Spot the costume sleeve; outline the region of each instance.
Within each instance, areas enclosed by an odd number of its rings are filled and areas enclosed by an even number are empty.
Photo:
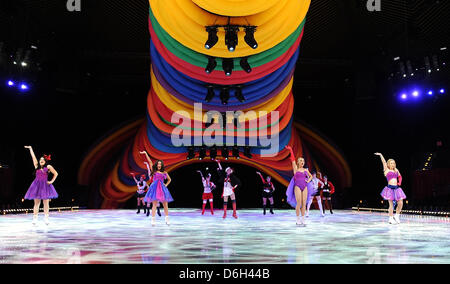
[[[330,186],[330,194],[334,194],[335,193],[335,189],[334,185],[330,182],[328,182]]]
[[[261,179],[263,184],[266,184],[266,182],[263,177],[262,175],[259,175]]]

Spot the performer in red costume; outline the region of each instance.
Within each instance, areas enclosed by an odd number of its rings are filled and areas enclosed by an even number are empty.
[[[329,181],[327,175],[324,175],[322,181],[322,185],[320,189],[322,192],[322,200],[324,201],[323,206],[323,214],[325,214],[325,211],[328,204],[330,212],[332,214],[333,214],[332,207],[332,194],[334,194],[335,190],[335,188],[333,184]]]
[[[225,219],[227,216],[227,212],[228,198],[230,197],[232,201],[233,207],[233,216],[236,220],[238,218],[236,210],[236,202],[235,189],[242,185],[241,184],[240,180],[233,174],[235,172],[229,167],[223,170],[221,164],[219,160],[215,160],[218,164],[218,171],[220,178],[219,183],[223,185],[223,192],[222,196],[224,200],[224,213],[223,218]]]
[[[198,171],[197,171],[201,176],[204,189],[204,192],[202,197],[203,201],[202,210],[202,215],[204,215],[206,207],[206,205],[209,199],[211,214],[214,215],[213,196],[212,190],[216,188],[215,184],[211,181],[211,174],[210,174],[205,178],[200,170]]]
[[[136,196],[137,198],[137,210],[136,214],[140,214],[141,209],[145,210],[144,211],[144,214],[146,214],[146,208],[145,203],[143,200],[148,190],[148,185],[146,180],[147,178],[145,174],[141,175],[139,181],[136,177],[136,173],[130,173],[134,180],[137,186]],[[148,163],[146,163],[149,171],[149,176],[151,176],[150,167],[149,169]]]
[[[267,176],[265,180],[261,173],[257,171],[257,175],[259,175],[262,181],[263,185],[263,190],[262,194],[263,198],[263,214],[266,215],[267,198],[270,202],[270,214],[274,214],[273,210],[274,206],[274,201],[273,194],[275,190],[275,186],[274,185],[271,181],[271,176]]]

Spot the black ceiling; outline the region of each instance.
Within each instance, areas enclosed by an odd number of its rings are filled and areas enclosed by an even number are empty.
[[[65,1],[45,0],[1,0],[0,5],[0,41],[6,42],[11,50],[31,44],[40,44],[46,52],[44,57],[56,57],[79,67],[80,57],[98,61],[102,64],[90,64],[84,72],[102,74],[103,78],[115,80],[121,76],[141,79],[147,76],[149,59],[149,37],[147,23],[149,5],[147,0],[99,0],[93,1],[81,0],[83,11],[70,13],[66,10]],[[450,1],[424,0],[381,0],[382,12],[369,12],[366,8],[366,0],[313,0],[307,18],[301,54],[300,69],[302,64],[318,66],[319,71],[326,64],[345,64],[346,60],[352,62],[370,57],[422,54],[450,43]]]

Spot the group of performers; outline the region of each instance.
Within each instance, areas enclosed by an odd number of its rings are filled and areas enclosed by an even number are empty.
[[[322,177],[315,172],[311,173],[305,166],[305,161],[303,157],[296,158],[291,147],[285,146],[289,150],[294,175],[286,191],[287,201],[296,211],[297,225],[306,226],[305,217],[309,217],[309,209],[315,197],[322,217],[326,214],[322,202],[329,206],[330,211],[333,215],[331,198],[335,190],[334,186],[328,179],[326,175]],[[163,161],[159,160],[154,164],[145,150],[139,153],[145,157],[148,177],[144,173],[137,179],[135,173],[130,173],[137,185],[137,215],[143,209],[147,217],[152,214],[151,223],[154,227],[156,223],[155,214],[161,216],[159,204],[163,205],[166,224],[170,226],[168,204],[174,200],[168,189],[171,179],[169,175],[165,170]],[[52,160],[50,155],[43,155],[38,161],[31,146],[24,146],[30,152],[35,170],[35,179],[29,188],[25,196],[26,200],[34,200],[33,217],[33,224],[37,223],[40,204],[42,200],[44,207],[44,223],[49,225],[49,200],[58,198],[58,194],[53,185],[58,175],[57,171],[48,163]],[[401,188],[402,178],[394,160],[385,160],[382,154],[375,153],[382,161],[384,174],[389,184],[381,192],[382,197],[389,202],[389,224],[400,224],[400,216],[404,200],[406,196]],[[233,211],[232,216],[237,220],[236,189],[241,186],[241,181],[236,177],[232,168],[223,169],[220,160],[216,160],[219,179],[218,183],[223,185],[223,219],[227,217],[228,204],[230,199]],[[265,177],[259,172],[255,173],[261,178],[262,187],[263,214],[266,215],[267,199],[270,203],[270,213],[274,215],[274,197],[275,187],[270,176]],[[209,201],[212,216],[214,215],[213,190],[217,187],[211,180],[210,172],[205,177],[202,172],[198,171],[201,176],[203,187],[202,204],[202,215],[205,214],[206,206]],[[397,206],[395,216],[394,211],[395,205]],[[49,172],[52,177],[49,181]]]

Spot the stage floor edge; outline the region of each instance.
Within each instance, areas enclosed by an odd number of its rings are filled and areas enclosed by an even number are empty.
[[[306,227],[296,226],[295,210],[275,210],[275,214],[262,215],[262,210],[238,210],[239,219],[234,219],[229,211],[228,219],[222,220],[222,210],[216,210],[213,217],[209,211],[202,217],[200,210],[190,209],[170,209],[170,226],[165,225],[164,217],[157,217],[157,225],[152,227],[149,218],[142,214],[137,215],[135,210],[83,210],[76,212],[51,213],[50,225],[44,225],[42,213],[36,226],[31,224],[32,214],[0,216],[0,263],[137,263],[160,264],[271,264],[324,263],[450,263],[450,218],[444,218],[403,215],[399,225],[388,225],[387,214],[337,210],[331,215],[327,212],[325,217],[320,217],[317,210],[312,210]]]

